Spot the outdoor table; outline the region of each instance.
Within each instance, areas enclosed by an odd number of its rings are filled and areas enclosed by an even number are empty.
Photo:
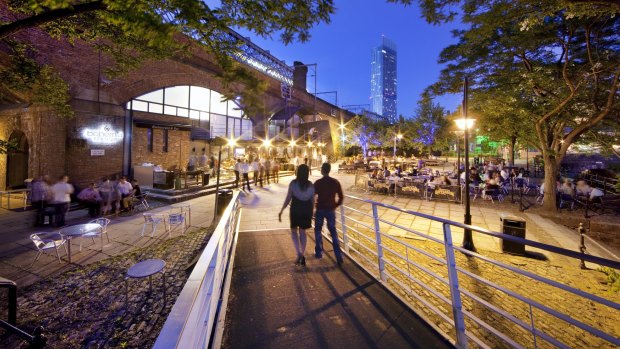
[[[127,310],[128,298],[128,278],[142,278],[149,277],[149,294],[153,293],[152,292],[152,275],[162,272],[163,297],[165,302],[166,296],[166,286],[165,273],[164,268],[166,264],[164,260],[158,259],[148,259],[135,264],[127,270],[127,275],[125,279],[125,288],[126,292],[125,303],[125,307]]]
[[[102,226],[97,223],[88,223],[86,224],[81,224],[69,226],[61,228],[59,232],[63,238],[67,240],[68,254],[68,260],[71,264],[71,242],[72,238],[76,237],[80,237],[85,234],[93,232],[97,230],[101,230]]]
[[[188,223],[188,225],[191,225],[191,204],[189,203],[180,203],[182,204],[177,204],[172,206],[172,208],[176,208],[181,210],[181,213],[185,216],[186,220]]]

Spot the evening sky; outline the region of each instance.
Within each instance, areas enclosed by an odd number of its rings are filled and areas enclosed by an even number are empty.
[[[370,104],[370,89],[371,50],[380,44],[382,34],[396,44],[398,53],[398,114],[407,117],[412,116],[421,94],[426,87],[437,80],[442,66],[437,63],[441,49],[457,41],[452,37],[451,30],[457,28],[455,24],[436,26],[431,25],[421,18],[418,7],[387,3],[383,0],[335,0],[336,11],[328,24],[321,24],[312,29],[310,41],[303,43],[296,42],[287,46],[282,43],[277,36],[270,38],[261,38],[247,31],[236,29],[244,36],[248,37],[255,43],[289,65],[298,60],[306,64],[317,63],[317,92],[337,91],[338,105],[349,105]],[[459,95],[439,96],[436,101],[449,110],[455,111],[463,98]],[[314,68],[310,67],[308,75],[308,91],[314,93]],[[318,96],[335,104],[336,93],[325,93]]]

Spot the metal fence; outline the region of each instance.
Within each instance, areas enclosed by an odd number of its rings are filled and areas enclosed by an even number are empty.
[[[459,348],[475,347],[484,348],[583,348],[587,347],[614,348],[620,345],[619,333],[620,313],[619,295],[605,291],[594,294],[563,282],[567,273],[582,273],[579,268],[579,259],[602,266],[620,270],[620,263],[537,242],[486,230],[476,227],[348,195],[341,209],[337,225],[344,252],[371,274]],[[484,235],[529,246],[527,258],[486,251],[482,254],[472,252],[455,245],[454,241],[462,232],[464,228],[471,229],[475,237]],[[411,218],[419,225],[429,224],[426,233],[410,228]],[[552,262],[561,259],[567,265],[575,265],[574,269],[566,270]]]
[[[229,266],[234,255],[233,249],[237,235],[239,215],[239,193],[237,190],[233,195],[232,200],[224,212],[217,226],[175,303],[153,347],[157,349],[184,348],[205,348],[209,346],[213,339],[220,309],[221,302],[226,284],[230,283],[230,273]]]

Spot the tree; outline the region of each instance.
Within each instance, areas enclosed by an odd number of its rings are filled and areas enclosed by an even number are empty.
[[[0,23],[0,49],[9,55],[10,61],[0,67],[0,90],[26,101],[59,107],[61,112],[67,113],[68,93],[58,94],[59,90],[67,92],[68,88],[51,67],[44,64],[42,59],[32,59],[37,55],[24,30],[41,29],[54,38],[71,42],[81,40],[91,44],[111,57],[115,64],[107,70],[108,74],[121,73],[135,67],[148,58],[163,58],[184,54],[188,47],[197,45],[213,54],[223,71],[221,77],[225,84],[224,94],[230,99],[241,95],[243,104],[252,111],[260,110],[260,99],[255,97],[264,89],[259,79],[246,68],[232,59],[239,43],[227,39],[226,34],[229,27],[242,27],[266,37],[278,34],[284,43],[309,40],[309,29],[319,22],[329,22],[329,15],[335,11],[331,0],[315,0],[293,3],[289,0],[222,0],[218,7],[212,7],[202,0],[149,1],[145,0],[126,1],[122,0],[0,0],[0,14],[5,21]],[[54,87],[50,89],[36,89],[42,85]],[[241,90],[236,83],[244,84]]]
[[[382,135],[385,134],[385,125],[379,125],[379,123],[374,122],[366,116],[362,115],[357,115],[348,123],[347,128],[351,131],[347,133],[355,143],[360,146],[364,157],[368,155],[368,150],[370,146],[378,146],[382,144],[381,139]]]
[[[536,137],[534,145],[542,152],[545,168],[545,210],[555,210],[555,183],[559,167],[569,147],[585,133],[619,110],[618,88],[620,75],[620,20],[618,9],[607,3],[601,5],[596,2],[586,4],[560,0],[552,1],[534,0],[514,2],[495,0],[496,1],[465,2],[462,8],[462,20],[468,29],[455,32],[459,42],[443,50],[440,61],[449,65],[442,71],[439,81],[434,87],[435,93],[456,92],[464,76],[469,76],[472,82],[472,90],[503,91],[514,98],[514,102],[506,107],[517,108],[518,116],[526,121],[523,126],[525,132],[532,132]],[[500,111],[506,110],[503,105],[499,105]]]
[[[418,102],[413,118],[410,122],[410,131],[413,135],[413,141],[422,148],[428,148],[429,155],[432,150],[433,146],[445,145],[443,143],[447,130],[448,122],[445,116],[447,111],[439,104],[433,102],[431,95],[428,91],[422,93],[421,98]]]

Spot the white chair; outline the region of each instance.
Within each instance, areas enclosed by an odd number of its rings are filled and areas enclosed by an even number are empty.
[[[183,227],[182,234],[187,229],[186,224],[185,214],[187,214],[181,209],[175,211],[168,214],[168,225],[170,234],[172,233],[173,227],[171,226],[175,226],[175,228],[182,225]]]
[[[146,226],[150,224],[152,226],[151,237],[154,237],[154,234],[157,227],[160,223],[164,223],[165,232],[169,234],[169,230],[166,221],[166,216],[163,214],[159,214],[145,213],[143,214],[144,220],[143,228],[141,233],[141,237],[143,237],[145,232]]]
[[[96,237],[100,237],[101,239],[101,249],[103,250],[104,243],[103,242],[103,235],[105,234],[108,242],[110,242],[109,235],[108,237],[107,227],[110,222],[110,219],[101,217],[103,218],[98,218],[91,221],[88,223],[95,223],[101,225],[102,228],[98,231],[95,231],[87,233],[81,236],[84,238],[90,237],[93,241],[94,244],[95,242],[94,238]],[[80,240],[80,252],[82,249],[82,240]]]
[[[65,246],[65,253],[67,254],[66,246],[65,244],[66,240],[62,239],[58,233],[56,238],[42,238],[40,235],[46,234],[49,235],[49,233],[35,233],[30,235],[30,239],[32,240],[35,245],[37,249],[37,254],[35,258],[29,267],[29,268],[33,266],[35,262],[39,259],[40,255],[46,250],[52,249],[52,248],[56,250],[56,254],[60,264],[61,260],[58,251],[61,246]]]

